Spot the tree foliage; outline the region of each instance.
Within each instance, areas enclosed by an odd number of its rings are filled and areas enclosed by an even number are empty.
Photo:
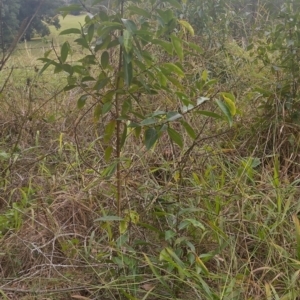
[[[1,29],[2,41],[4,45],[9,45],[14,37],[17,33],[23,21],[32,17],[35,13],[40,4],[40,0],[3,0],[0,5],[1,5],[1,19],[2,27]],[[60,26],[58,17],[56,9],[64,4],[62,0],[45,0],[42,4],[35,17],[25,33],[24,38],[28,40],[32,38],[34,34],[38,34],[44,36],[50,34],[50,31],[48,25],[54,25],[58,29]]]
[[[86,55],[74,63],[68,62],[68,57],[71,52],[71,46],[67,41],[62,45],[60,53],[55,52],[56,60],[49,58],[49,50],[41,60],[45,63],[40,73],[50,66],[54,67],[54,73],[66,72],[68,83],[64,91],[79,89],[82,93],[78,100],[77,105],[80,109],[87,105],[94,109],[94,118],[96,122],[101,121],[105,115],[112,114],[114,118],[102,123],[103,131],[103,144],[108,145],[105,150],[105,160],[112,163],[101,173],[105,178],[111,176],[116,170],[117,182],[118,215],[121,214],[120,197],[120,162],[123,158],[121,154],[130,132],[138,137],[142,135],[146,149],[154,147],[159,138],[164,135],[181,148],[185,145],[181,131],[173,125],[174,121],[195,141],[200,133],[184,119],[184,115],[193,114],[222,118],[221,116],[208,111],[198,110],[202,103],[209,100],[213,101],[215,94],[212,89],[216,82],[209,77],[207,71],[203,70],[199,81],[191,81],[186,71],[186,58],[198,57],[203,54],[203,50],[196,44],[188,40],[189,35],[194,36],[194,29],[186,20],[178,19],[175,15],[176,9],[182,9],[181,4],[174,0],[170,0],[165,3],[158,1],[146,4],[135,5],[125,2],[121,4],[120,12],[102,10],[98,14],[86,17],[85,23],[81,29],[71,28],[63,31],[60,35],[71,34],[77,34],[75,42],[85,50]],[[236,113],[234,96],[229,93],[223,94],[219,93],[221,99],[215,102],[223,114],[225,120],[231,125],[233,117]],[[173,99],[173,108],[178,102],[179,110],[172,110],[160,108],[148,109],[150,99],[154,98]],[[61,10],[65,13],[69,13],[74,9],[72,5]],[[147,5],[152,5],[152,11],[148,9]],[[111,156],[115,147],[115,157]],[[112,55],[115,51],[119,55]]]

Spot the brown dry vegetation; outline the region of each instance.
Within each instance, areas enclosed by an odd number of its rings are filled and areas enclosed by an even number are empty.
[[[280,175],[277,179],[275,158],[270,156],[273,151],[267,144],[275,137],[285,143],[290,133],[297,135],[297,131],[286,126],[287,133],[280,129],[275,135],[272,127],[263,127],[251,116],[256,115],[251,87],[261,82],[245,52],[233,42],[229,42],[226,53],[213,49],[203,57],[187,59],[188,72],[194,74],[197,69],[212,69],[218,80],[216,90],[231,91],[237,94],[239,113],[231,130],[224,121],[216,121],[203,116],[187,116],[193,127],[202,132],[194,143],[177,124],[173,125],[184,135],[185,149],[178,149],[166,136],[162,138],[153,150],[146,151],[142,139],[130,134],[122,154],[122,210],[137,212],[140,222],[129,224],[127,239],[117,238],[118,222],[104,222],[98,219],[106,215],[116,215],[114,175],[108,179],[102,172],[108,164],[104,158],[104,146],[101,141],[104,120],[94,123],[92,112],[77,109],[76,104],[79,95],[74,92],[58,93],[65,83],[58,75],[48,74],[39,79],[33,70],[28,76],[31,80],[28,85],[26,76],[20,81],[12,76],[1,97],[0,126],[0,167],[1,174],[0,201],[0,290],[3,299],[244,299],[270,299],[274,289],[281,299],[295,299],[300,292],[298,281],[299,263],[297,259],[295,226],[299,209],[297,174],[293,173],[297,165],[287,146],[277,145],[293,163],[287,170],[285,164],[279,167]],[[189,275],[184,277],[176,267],[166,265],[160,258],[162,250],[167,247],[174,248]],[[145,108],[150,111],[161,108],[176,109],[179,104],[172,99],[144,98]],[[203,225],[179,230],[179,224],[186,219],[194,219]],[[246,162],[247,157],[259,158],[260,165],[248,168]],[[213,103],[205,103],[202,110],[216,110]],[[195,254],[198,258],[198,265],[188,260]],[[168,238],[173,231],[177,238]],[[181,178],[177,177],[181,169]],[[173,264],[181,264],[175,260]]]

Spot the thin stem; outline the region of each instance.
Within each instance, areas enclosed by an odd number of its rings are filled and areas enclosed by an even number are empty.
[[[121,167],[120,163],[121,151],[121,147],[120,143],[121,139],[121,121],[119,120],[120,102],[119,95],[120,94],[116,93],[115,98],[115,107],[116,113],[115,111],[116,123],[116,151],[117,167],[117,171],[116,175],[117,179],[117,203],[118,215],[121,216],[121,201],[122,197],[121,190]],[[120,73],[121,75],[122,64],[123,52],[122,47],[120,44],[118,69],[116,81],[116,88],[115,86],[116,91],[118,90],[120,85],[121,80]],[[123,17],[124,9],[124,1],[125,0],[121,1],[120,6],[121,17]],[[120,35],[123,36],[123,30],[121,30]]]

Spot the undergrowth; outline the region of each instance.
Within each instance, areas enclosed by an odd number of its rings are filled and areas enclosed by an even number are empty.
[[[169,136],[163,135],[151,150],[147,150],[143,138],[130,129],[122,151],[121,162],[122,216],[116,214],[117,179],[105,150],[116,141],[103,141],[104,126],[114,114],[103,115],[97,120],[88,106],[78,110],[77,101],[81,94],[81,90],[61,91],[67,82],[56,75],[39,75],[33,69],[23,84],[11,75],[1,96],[0,128],[0,292],[2,299],[234,299],[296,299],[300,295],[299,276],[300,243],[299,202],[299,180],[297,176],[297,165],[290,151],[290,132],[296,138],[295,125],[287,125],[284,148],[279,134],[285,134],[281,126],[277,132],[263,116],[272,110],[265,106],[267,95],[261,90],[267,86],[271,89],[275,75],[255,59],[234,41],[229,41],[220,48],[210,48],[201,56],[186,60],[188,80],[197,80],[205,69],[210,79],[216,79],[215,91],[230,91],[235,94],[238,111],[231,129],[223,119],[213,119],[203,115],[185,115],[186,121],[201,133],[193,140],[176,121],[172,125],[183,137],[184,145],[181,149]],[[144,109],[150,112],[156,109],[176,110],[181,103],[167,99],[163,95],[144,95]],[[207,111],[216,109],[212,103],[205,102],[201,108]]]

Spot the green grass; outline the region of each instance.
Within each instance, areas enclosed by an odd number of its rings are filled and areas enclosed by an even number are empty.
[[[80,28],[80,24],[84,24],[85,15],[75,16],[69,15],[64,18],[60,17],[61,28],[58,31],[54,26],[50,26],[51,34],[45,37],[35,37],[30,41],[20,42],[6,65],[0,76],[0,82],[4,83],[4,82],[13,66],[15,69],[12,75],[12,80],[17,83],[17,82],[24,86],[28,79],[35,80],[37,73],[36,71],[40,69],[43,65],[37,59],[44,56],[44,53],[48,50],[52,48],[52,44],[54,45],[57,52],[60,53],[60,46],[66,41],[70,41],[73,45],[74,35],[66,35],[60,36],[59,33],[64,30],[73,27]],[[52,83],[56,80],[58,84],[61,82],[61,75],[52,76]],[[45,80],[47,81],[47,75]]]
[[[72,42],[74,39],[74,35],[68,35],[60,36],[59,33],[64,30],[70,28],[80,28],[80,24],[84,24],[85,15],[75,16],[69,15],[64,18],[60,17],[61,28],[57,30],[54,26],[50,26],[51,35],[43,37],[34,37],[31,41],[21,42],[18,46],[13,56],[13,60],[12,64],[22,64],[22,59],[24,63],[33,60],[38,57],[42,57],[44,53],[47,49],[51,48],[52,42],[54,46],[62,45],[63,42],[68,41]]]

